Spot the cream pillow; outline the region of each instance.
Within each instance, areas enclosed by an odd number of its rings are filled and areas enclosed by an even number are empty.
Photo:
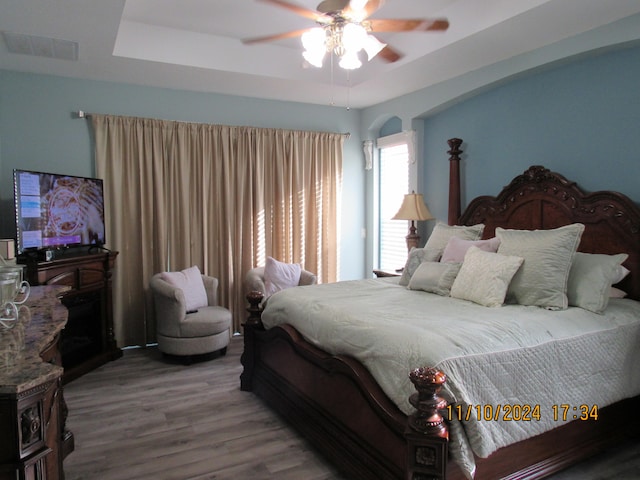
[[[449,241],[453,236],[466,240],[478,240],[481,238],[484,228],[484,224],[480,224],[469,226],[448,225],[438,221],[434,228],[426,243],[425,248],[437,252],[437,256],[436,260],[439,260]]]
[[[510,256],[484,251],[472,245],[467,251],[461,268],[451,288],[451,297],[472,301],[478,304],[489,307],[498,307],[503,304],[511,280],[523,263],[523,258],[515,256]]]
[[[300,264],[290,264],[278,261],[271,257],[267,257],[265,265],[265,271],[264,275],[265,283],[265,296],[268,297],[281,290],[299,285],[300,278],[302,269]]]
[[[618,268],[628,258],[627,254],[608,255],[602,254],[591,254],[576,252],[571,266],[567,289],[568,305],[579,307],[597,313],[602,313],[607,306],[609,301],[611,285],[619,278]]]
[[[437,261],[440,255],[438,251],[426,248],[418,248],[414,247],[410,251],[400,279],[399,284],[403,286],[408,286],[411,278],[418,267],[425,261]]]
[[[584,225],[577,223],[549,230],[507,230],[500,227],[496,228],[496,235],[501,241],[497,254],[512,255],[523,257],[524,261],[522,266],[513,278],[508,291],[507,300],[523,305],[530,305],[544,307],[550,309],[567,309],[568,301],[566,293],[568,279],[573,258],[584,230]]]
[[[461,267],[461,263],[444,263],[427,261],[419,265],[419,266],[411,277],[408,288],[412,290],[420,290],[444,296],[449,295],[451,287]]]
[[[166,282],[177,288],[182,290],[185,298],[186,310],[188,312],[194,311],[202,307],[208,306],[208,301],[206,292],[200,270],[196,265],[179,272],[165,272],[161,273],[161,278]]]

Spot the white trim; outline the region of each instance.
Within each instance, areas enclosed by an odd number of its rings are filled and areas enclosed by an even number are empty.
[[[365,170],[371,170],[373,166],[373,140],[364,140],[363,143],[363,150],[365,157]]]
[[[405,131],[379,138],[376,141],[376,146],[378,149],[391,147],[403,144],[406,144],[408,148],[408,155],[409,163],[412,165],[416,163],[416,132],[413,130],[407,130]]]

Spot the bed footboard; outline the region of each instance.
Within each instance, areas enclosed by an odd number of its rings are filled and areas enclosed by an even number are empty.
[[[436,369],[418,368],[410,373],[410,378],[418,391],[409,399],[417,411],[407,418],[389,399],[366,369],[352,357],[330,355],[305,341],[293,327],[284,325],[265,331],[260,318],[262,294],[253,291],[247,298],[250,304],[249,317],[244,325],[245,348],[242,357],[241,389],[255,393],[286,420],[349,478],[368,479],[445,480],[448,434],[444,420],[439,411],[446,408],[446,402],[438,395],[447,377]]]

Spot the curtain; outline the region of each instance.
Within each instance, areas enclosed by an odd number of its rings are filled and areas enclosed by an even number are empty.
[[[245,317],[244,276],[249,269],[264,264],[267,255],[284,262],[295,262],[316,273],[320,282],[334,282],[338,276],[339,203],[342,174],[342,151],[345,134],[227,126],[92,114],[97,175],[104,179],[107,244],[119,253],[113,278],[115,335],[120,346],[142,345],[155,341],[154,305],[147,285],[153,274],[163,271],[174,271],[197,265],[203,273],[219,278],[219,302],[233,312],[233,331],[240,331]]]

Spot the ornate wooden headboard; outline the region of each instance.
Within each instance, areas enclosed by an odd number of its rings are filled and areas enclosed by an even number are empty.
[[[564,177],[541,166],[532,166],[522,174],[516,177],[496,196],[480,196],[471,201],[456,223],[463,225],[485,223],[484,238],[493,237],[496,227],[516,229],[550,229],[573,223],[581,223],[586,226],[578,250],[583,252],[609,254],[626,253],[630,256],[624,264],[631,272],[618,286],[632,298],[640,300],[640,208],[624,194],[611,191],[585,192]],[[450,179],[452,184],[460,180]]]

